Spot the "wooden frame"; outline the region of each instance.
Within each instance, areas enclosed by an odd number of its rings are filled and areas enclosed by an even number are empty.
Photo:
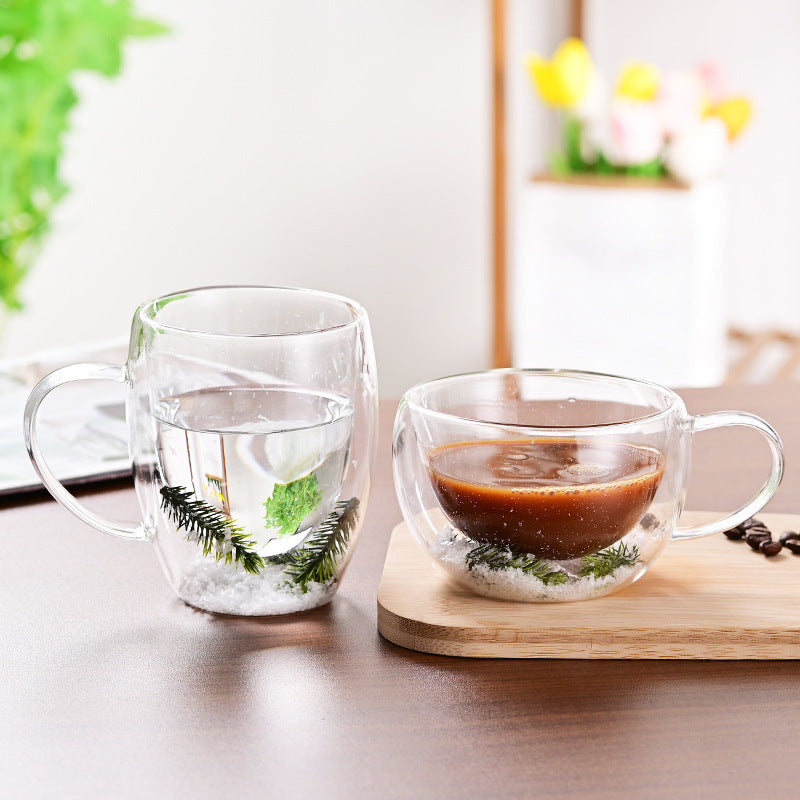
[[[507,213],[506,134],[506,44],[507,10],[506,0],[491,0],[492,36],[492,76],[493,98],[492,104],[493,158],[492,190],[493,194],[492,218],[493,240],[493,328],[492,363],[494,367],[509,367],[512,362],[512,346],[508,310]],[[583,39],[585,20],[583,0],[570,0],[570,34]]]
[[[505,0],[492,0],[493,140],[493,355],[493,367],[506,367],[511,365],[511,345],[508,320],[507,257],[507,223],[506,136],[505,78],[507,12]]]

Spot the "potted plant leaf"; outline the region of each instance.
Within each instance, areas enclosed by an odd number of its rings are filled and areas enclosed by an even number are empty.
[[[132,0],[9,0],[0,5],[0,306],[4,316],[23,307],[20,288],[49,229],[52,210],[67,190],[60,175],[64,133],[68,130],[70,112],[79,100],[74,85],[76,75],[86,71],[112,78],[120,73],[122,66],[122,46],[129,37],[153,36],[167,30],[160,23],[136,17]]]

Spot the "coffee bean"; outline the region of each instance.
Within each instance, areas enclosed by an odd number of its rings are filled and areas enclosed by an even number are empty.
[[[724,530],[724,535],[729,539],[734,540],[738,540],[742,539],[745,535],[745,530],[741,526],[737,526],[733,528],[725,531]]]
[[[654,514],[650,513],[646,513],[640,521],[640,525],[646,530],[649,530],[655,527],[659,524],[658,520]]]
[[[779,541],[764,540],[761,544],[759,550],[765,555],[769,557],[777,554],[783,549],[783,543]]]
[[[759,523],[759,524],[748,527],[745,531],[746,534],[771,534],[770,530],[764,523]]]
[[[746,537],[746,542],[752,549],[756,550],[760,550],[762,544],[771,542],[772,540],[770,535],[752,535],[748,534]]]
[[[772,533],[763,521],[751,517],[738,525],[724,532],[726,537],[733,540],[737,540],[744,537],[747,543],[752,549],[760,552],[769,557],[776,555],[785,547],[795,554],[800,554],[800,532],[788,531],[782,532],[778,540],[773,542]]]
[[[759,545],[763,542],[768,542],[772,541],[772,534],[767,530],[762,530],[759,528],[751,528],[744,536],[745,540],[754,550],[758,550]]]

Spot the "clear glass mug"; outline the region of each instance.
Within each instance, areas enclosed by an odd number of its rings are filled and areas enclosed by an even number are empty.
[[[374,355],[367,314],[356,302],[334,295],[302,289],[235,286],[200,288],[163,297],[141,305],[134,314],[127,365],[77,364],[50,373],[33,389],[25,409],[24,432],[29,455],[46,488],[67,509],[98,530],[126,538],[153,542],[168,580],[179,597],[189,604],[213,612],[249,615],[290,613],[322,605],[333,597],[360,530],[369,491],[369,472],[376,440],[377,393]],[[60,483],[45,463],[36,435],[36,413],[46,394],[66,382],[105,378],[127,384],[126,408],[137,496],[143,520],[132,526],[101,518],[77,501]]]
[[[522,601],[561,601],[597,597],[625,587],[643,575],[669,540],[703,536],[732,528],[763,508],[778,487],[783,473],[783,449],[778,435],[767,422],[749,413],[729,411],[691,417],[677,393],[653,383],[593,373],[546,370],[499,370],[439,379],[410,389],[402,398],[395,421],[393,455],[395,487],[406,524],[430,554],[460,585],[485,596]],[[679,527],[690,471],[692,437],[695,433],[730,425],[742,425],[761,431],[769,444],[772,461],[767,480],[751,500],[735,512],[706,525]]]

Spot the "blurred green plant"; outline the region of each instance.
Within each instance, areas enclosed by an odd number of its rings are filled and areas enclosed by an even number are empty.
[[[109,77],[118,76],[122,66],[122,44],[128,38],[163,34],[167,29],[160,23],[135,17],[132,0],[0,0],[0,302],[12,311],[22,308],[19,287],[31,266],[50,224],[51,211],[67,190],[59,175],[59,164],[63,149],[63,135],[68,128],[69,114],[79,99],[72,82],[78,72],[93,72]]]

